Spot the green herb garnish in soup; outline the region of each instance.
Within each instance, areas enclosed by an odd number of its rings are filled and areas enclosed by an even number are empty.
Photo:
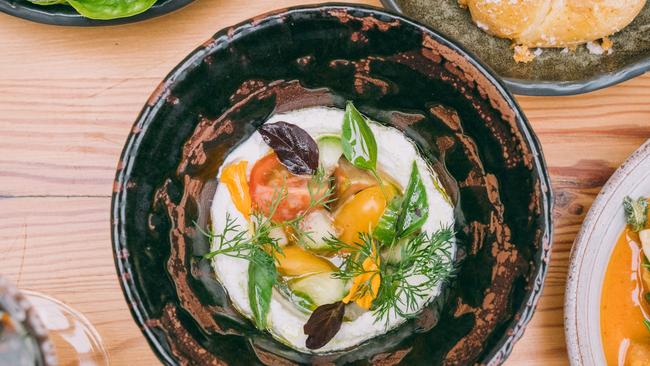
[[[600,314],[600,325],[603,348],[608,365],[650,365],[650,260],[650,225],[648,221],[648,201],[646,197],[631,198],[625,197],[622,203],[625,218],[627,225],[619,237],[610,256],[602,287]]]
[[[329,352],[352,347],[368,339],[386,333],[426,307],[440,292],[441,285],[451,276],[455,249],[453,208],[442,191],[439,179],[411,142],[399,130],[378,124],[360,113],[349,101],[344,109],[314,107],[272,116],[256,133],[230,153],[218,175],[219,182],[211,211],[212,227],[199,229],[210,237],[212,251],[204,257],[211,260],[216,274],[232,300],[233,305],[259,329],[268,331],[285,344],[304,352]]]

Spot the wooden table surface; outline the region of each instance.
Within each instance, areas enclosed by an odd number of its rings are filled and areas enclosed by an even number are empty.
[[[156,19],[126,26],[94,28],[70,28],[39,25],[0,14],[0,181],[0,272],[22,288],[35,290],[54,296],[82,312],[93,322],[102,336],[114,365],[156,365],[157,360],[130,315],[118,283],[111,250],[109,223],[110,197],[116,164],[124,142],[134,120],[155,86],[181,59],[219,29],[275,8],[316,1],[294,0],[199,0],[179,12]],[[650,74],[604,90],[575,97],[517,97],[541,141],[552,178],[556,197],[554,246],[546,285],[535,315],[506,365],[559,365],[567,363],[563,326],[563,295],[571,246],[582,220],[599,190],[620,163],[650,136]],[[74,364],[63,354],[62,365]],[[377,0],[365,0],[377,6]]]

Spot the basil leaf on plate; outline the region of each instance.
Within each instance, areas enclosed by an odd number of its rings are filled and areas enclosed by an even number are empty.
[[[267,323],[267,317],[271,300],[273,287],[276,282],[277,276],[277,272],[273,258],[266,252],[260,251],[253,254],[253,260],[249,261],[248,274],[248,291],[249,301],[253,314],[254,322],[256,327],[261,330],[266,329]]]
[[[139,14],[149,9],[158,0],[67,0],[68,3],[78,12],[85,17],[93,19],[106,20],[127,17]]]
[[[306,323],[303,328],[304,333],[308,336],[306,343],[306,347],[310,349],[319,349],[328,343],[336,334],[340,329],[345,311],[345,304],[339,300],[337,303],[322,305],[315,309]]]
[[[426,190],[420,176],[416,162],[414,160],[408,185],[405,192],[401,210],[400,218],[397,223],[397,231],[399,237],[405,237],[413,233],[422,226],[428,217],[429,210]]]
[[[37,5],[50,5],[63,4],[67,4],[67,1],[63,0],[27,0],[30,2]]]
[[[317,143],[314,140],[306,131],[296,125],[285,122],[263,124],[258,130],[266,144],[270,146],[274,151],[283,165],[292,173],[298,175],[313,175],[318,168],[319,162],[319,151]]]
[[[361,114],[354,106],[352,102],[348,101],[346,107],[343,121],[341,142],[344,155],[355,167],[375,172],[377,160],[377,146],[375,138],[365,119]]]
[[[396,237],[397,233],[397,225],[402,209],[402,197],[396,196],[391,201],[385,209],[376,226],[373,232],[373,236],[385,245],[391,245]]]

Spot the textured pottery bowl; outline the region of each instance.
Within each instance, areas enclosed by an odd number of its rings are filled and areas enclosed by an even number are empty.
[[[116,176],[112,208],[112,231],[116,266],[134,317],[157,354],[166,364],[351,364],[458,365],[480,363],[499,364],[506,358],[534,311],[547,268],[551,231],[551,191],[540,148],[517,104],[497,79],[461,49],[419,24],[377,9],[336,4],[288,9],[260,16],[219,32],[192,53],[159,85],[140,114],[126,143]],[[207,262],[199,257],[208,250],[208,244],[194,225],[208,225],[209,209],[217,183],[216,174],[227,153],[250,136],[271,114],[311,106],[343,107],[346,100],[353,100],[360,110],[383,124],[394,126],[411,138],[441,176],[456,205],[458,240],[461,244],[458,273],[440,298],[403,326],[350,350],[317,356],[297,352],[275,341],[270,335],[258,331],[235,311]]]
[[[572,365],[596,366],[606,364],[600,328],[600,310],[602,287],[610,257],[620,236],[626,225],[622,202],[625,196],[636,197],[650,197],[650,139],[627,159],[608,181],[595,200],[587,215],[573,246],[570,264],[565,300],[565,331],[569,357]]]
[[[109,20],[98,20],[86,18],[78,13],[75,9],[70,6],[64,5],[50,5],[48,6],[36,5],[26,0],[0,0],[0,11],[4,13],[35,22],[54,25],[73,26],[87,26],[116,25],[136,22],[152,18],[166,14],[176,10],[192,2],[194,0],[158,0],[151,8],[144,12],[134,16]]]
[[[404,14],[420,21],[447,37],[456,41],[470,51],[502,77],[508,88],[514,93],[529,95],[566,95],[584,93],[602,88],[630,79],[650,70],[650,38],[647,33],[650,26],[650,1],[644,8],[634,21],[621,31],[610,37],[614,43],[614,52],[610,55],[595,55],[590,53],[585,46],[579,46],[575,52],[563,53],[561,49],[545,49],[542,54],[530,63],[514,63],[511,41],[491,36],[477,27],[472,20],[468,10],[460,7],[457,0],[380,0],[387,8]]]

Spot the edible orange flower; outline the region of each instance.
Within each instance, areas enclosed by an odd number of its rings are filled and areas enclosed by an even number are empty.
[[[342,300],[342,302],[347,304],[351,301],[355,301],[357,305],[367,310],[370,309],[373,300],[377,297],[381,281],[379,269],[379,256],[374,256],[375,248],[373,248],[373,256],[366,258],[362,264],[363,271],[365,272],[354,277],[349,293]]]
[[[243,160],[237,163],[230,164],[223,169],[221,176],[220,181],[227,186],[234,204],[237,209],[243,214],[246,219],[249,218],[251,210],[251,198],[248,183],[246,179],[246,173],[247,161]]]

